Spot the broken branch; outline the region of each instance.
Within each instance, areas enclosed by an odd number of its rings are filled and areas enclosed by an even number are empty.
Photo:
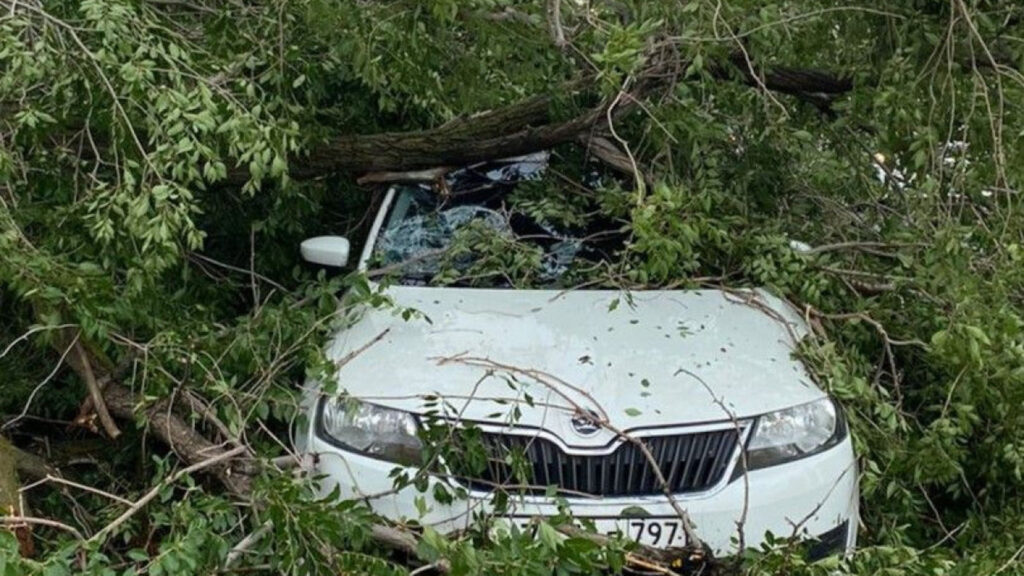
[[[26,525],[40,525],[59,529],[71,533],[77,540],[84,541],[85,539],[79,530],[69,525],[51,519],[25,516],[1,516],[0,522],[6,526],[17,528]]]
[[[237,447],[191,465],[166,478],[155,486],[141,498],[134,503],[121,515],[91,537],[89,541],[99,541],[133,516],[160,494],[161,489],[174,483],[185,475],[213,466],[235,457],[245,452],[244,447]]]
[[[121,432],[114,422],[103,399],[101,387],[96,378],[87,355],[80,338],[76,338],[74,345],[79,362],[80,375],[86,383],[92,403],[92,407],[95,411],[104,430],[111,439],[115,439],[120,436]]]

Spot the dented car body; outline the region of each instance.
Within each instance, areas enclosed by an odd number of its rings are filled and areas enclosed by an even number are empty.
[[[470,193],[464,205],[411,186],[389,189],[358,263],[359,268],[404,267],[397,282],[383,289],[395,308],[360,308],[351,325],[334,336],[326,353],[339,363],[337,387],[311,382],[307,388],[308,427],[299,436],[302,449],[315,454],[326,492],[337,488],[343,497],[364,499],[380,514],[398,520],[412,520],[444,531],[464,528],[478,516],[495,510],[497,492],[503,492],[498,512],[515,523],[559,514],[559,503],[567,503],[575,518],[593,520],[598,531],[617,532],[657,547],[684,546],[688,539],[676,508],[686,510],[700,538],[718,555],[735,554],[738,541],[757,547],[769,534],[810,538],[814,556],[853,549],[859,509],[856,462],[842,413],[792,353],[807,329],[800,315],[785,302],[761,290],[567,290],[556,286],[580,262],[588,265],[614,249],[615,239],[588,232],[573,236],[546,223],[528,222],[491,201],[509,193],[503,186],[534,174],[516,163],[517,177],[487,172],[482,176],[499,184],[484,202]],[[451,280],[439,287],[428,280],[444,272],[443,256],[457,230],[475,222],[501,234],[536,235],[542,241],[534,287],[520,290],[502,285],[502,278],[482,287]],[[483,446],[488,460],[470,475],[432,461],[425,484],[394,489],[394,470],[407,465],[410,475],[419,470],[423,427],[449,423],[457,436],[470,429]],[[466,498],[436,497],[435,484],[462,493]],[[396,308],[418,311],[409,319],[393,312]]]

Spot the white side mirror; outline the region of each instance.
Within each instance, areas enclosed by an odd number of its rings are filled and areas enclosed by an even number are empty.
[[[350,250],[350,244],[346,238],[337,236],[319,236],[302,241],[300,248],[302,258],[307,262],[332,267],[344,267],[347,263]]]

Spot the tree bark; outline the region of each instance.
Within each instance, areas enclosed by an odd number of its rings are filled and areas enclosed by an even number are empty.
[[[308,156],[291,158],[288,175],[297,179],[312,179],[340,172],[400,172],[446,166],[458,166],[532,153],[570,142],[606,121],[610,103],[607,99],[565,121],[551,122],[551,112],[554,96],[538,95],[496,110],[454,120],[437,128],[414,131],[337,136],[317,147]],[[831,101],[854,88],[851,79],[821,70],[784,67],[772,67],[755,77],[742,55],[733,55],[729,62],[709,67],[713,76],[723,80],[738,80],[746,84],[797,97],[812,102],[825,110]],[[639,89],[628,98],[621,98],[615,114],[620,114],[632,108],[634,99],[640,99],[655,86],[664,85],[683,64],[677,61],[655,64],[638,78]],[[556,87],[556,93],[567,95],[593,90],[594,78],[588,77]],[[229,171],[227,184],[241,185],[249,178],[248,169],[241,167]]]
[[[0,516],[19,518],[27,515],[24,509],[18,476],[17,465],[19,458],[19,451],[4,438],[0,435]],[[19,544],[19,550],[22,556],[29,557],[34,554],[31,526],[26,523],[17,523],[11,528]]]
[[[92,357],[87,346],[82,346],[83,356],[68,355],[67,363],[80,378],[87,382],[90,377],[105,384],[101,388],[103,401],[111,415],[124,420],[137,421],[141,420],[158,439],[168,446],[187,464],[196,464],[225,451],[205,437],[174,414],[168,400],[160,400],[144,410],[139,410],[143,405],[129,389],[116,381],[103,364]],[[236,469],[231,459],[207,469],[231,492],[241,496],[249,495],[251,487],[251,478]],[[54,349],[62,352],[75,336],[74,331],[63,331],[53,342]]]
[[[773,66],[764,70],[759,77],[765,88],[772,91],[798,96],[806,94],[820,94],[835,97],[853,90],[853,82],[849,77],[822,70],[810,68],[799,68],[780,66]],[[740,79],[749,86],[758,86],[756,75],[742,52],[733,52],[729,58],[733,70],[739,73]],[[712,68],[717,78],[728,80],[731,76],[723,66],[716,66]]]
[[[294,179],[311,179],[337,172],[399,172],[448,165],[456,166],[530,153],[570,141],[604,118],[609,102],[604,102],[562,122],[549,123],[554,97],[535,96],[499,109],[454,120],[436,128],[417,131],[338,136],[317,147],[307,157],[292,158],[289,174]],[[228,184],[243,184],[249,177],[248,170],[243,167],[229,171]],[[562,89],[568,91],[577,89],[581,82],[569,82]]]
[[[141,415],[147,427],[157,438],[167,445],[187,464],[196,464],[225,451],[190,426],[171,411],[167,401],[159,401],[144,411],[136,412],[140,404],[130,390],[111,380],[103,390],[103,397],[111,413],[121,419],[134,420]],[[206,469],[212,474],[232,493],[238,496],[248,496],[251,489],[251,478],[240,470],[229,460]]]

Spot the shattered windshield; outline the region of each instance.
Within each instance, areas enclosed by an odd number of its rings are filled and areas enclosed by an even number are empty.
[[[593,200],[582,185],[578,191],[553,194],[541,182],[547,168],[547,154],[538,154],[511,160],[461,169],[448,175],[441,190],[425,185],[399,186],[376,242],[370,267],[374,275],[386,275],[403,284],[508,287],[545,286],[573,286],[608,265],[623,244],[623,225],[588,209]]]

